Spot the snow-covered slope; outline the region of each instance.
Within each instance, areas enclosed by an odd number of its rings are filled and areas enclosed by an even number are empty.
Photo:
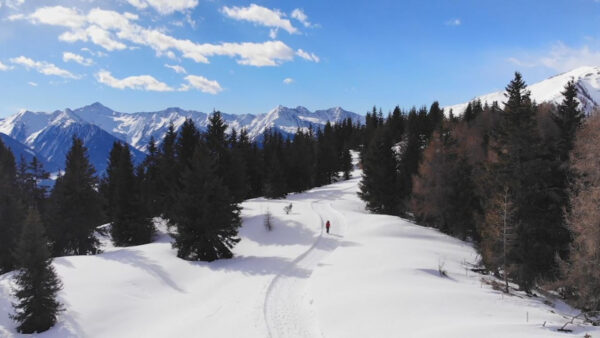
[[[208,263],[185,261],[177,258],[165,225],[159,222],[159,234],[154,243],[126,248],[113,248],[104,237],[105,253],[94,256],[77,256],[56,258],[53,263],[65,286],[58,296],[66,308],[56,326],[38,337],[343,337],[580,337],[587,333],[600,336],[600,328],[580,325],[572,326],[573,334],[558,333],[555,329],[568,320],[564,316],[576,312],[560,302],[543,298],[529,298],[519,294],[507,296],[494,290],[480,279],[489,277],[475,274],[467,269],[479,258],[472,246],[431,229],[418,226],[396,217],[369,214],[357,196],[360,171],[355,170],[353,179],[289,196],[286,200],[253,199],[243,203],[243,226],[240,232],[242,240],[234,250],[236,258]],[[12,273],[0,275],[0,337],[20,337],[9,318],[11,297],[10,292]],[[273,214],[274,231],[268,232],[263,224],[267,209]],[[331,234],[326,234],[322,227],[326,219],[332,222]],[[282,207],[293,202],[292,212],[286,216]],[[447,273],[447,277],[439,276],[440,265]],[[551,301],[555,306],[547,305],[543,301]]]
[[[32,149],[26,145],[7,135],[3,133],[0,133],[0,138],[5,145],[11,150],[14,156],[17,163],[19,163],[22,157],[28,164],[34,158],[32,157],[37,157],[38,161],[43,164],[44,168],[48,171],[53,171],[58,169],[43,156],[37,153]]]
[[[574,79],[579,90],[579,100],[584,111],[588,113],[600,106],[600,67],[595,67],[588,66],[578,68],[568,72],[560,74],[539,82],[529,85],[528,89],[530,90],[532,99],[539,103],[545,102],[560,103],[563,97],[561,93],[564,89],[564,87],[570,79]],[[504,90],[476,97],[472,100],[480,99],[482,103],[492,104],[495,101],[501,104],[507,99],[504,96]],[[469,102],[445,107],[445,111],[449,112],[451,108],[455,114],[462,114]]]

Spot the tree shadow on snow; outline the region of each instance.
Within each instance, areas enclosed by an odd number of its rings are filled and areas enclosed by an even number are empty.
[[[158,264],[144,256],[140,251],[128,249],[126,250],[121,250],[103,253],[96,257],[130,265],[134,267],[142,269],[154,276],[166,285],[179,292],[183,293],[187,292],[179,287],[164,269]]]
[[[304,278],[310,276],[311,272],[310,270],[304,269],[292,264],[291,260],[275,256],[262,257],[254,256],[238,256],[230,259],[224,259],[211,262],[189,262],[192,264],[205,267],[214,270],[222,270],[234,272],[240,272],[245,275],[282,275],[291,277]]]
[[[282,246],[291,245],[309,245],[313,243],[315,239],[315,233],[306,228],[302,223],[292,220],[280,218],[272,215],[272,221],[273,229],[269,232],[264,225],[264,215],[255,215],[244,219],[244,225],[240,230],[240,236],[260,244],[261,245],[278,245]]]

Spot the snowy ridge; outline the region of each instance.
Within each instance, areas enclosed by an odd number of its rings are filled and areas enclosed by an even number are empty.
[[[84,140],[89,152],[92,163],[99,173],[106,168],[106,159],[113,142],[120,140],[130,145],[136,162],[140,162],[152,136],[158,143],[162,140],[172,122],[177,130],[187,118],[192,119],[199,129],[204,130],[208,124],[209,114],[197,111],[174,107],[155,112],[124,113],[115,111],[97,102],[93,104],[73,110],[69,109],[49,113],[41,112],[22,111],[5,119],[0,120],[0,132],[32,149],[43,162],[48,163],[47,169],[54,171],[60,169],[64,164],[64,157],[71,143],[71,138],[76,135]],[[299,129],[306,130],[310,127],[319,128],[323,126],[329,121],[334,124],[348,118],[355,123],[364,123],[364,116],[343,110],[339,107],[312,112],[303,107],[291,108],[280,106],[265,114],[256,115],[248,114],[236,115],[223,113],[222,115],[230,130],[234,128],[238,131],[245,127],[251,140],[259,140],[266,128],[272,128],[286,134],[293,134]]]
[[[600,106],[600,67],[585,66],[549,78],[540,82],[535,83],[527,86],[531,93],[531,98],[538,103],[549,102],[559,104],[562,100],[562,92],[566,84],[569,80],[574,79],[579,91],[578,97],[582,108],[588,114]],[[506,100],[504,96],[504,91],[500,91],[476,97],[471,101],[480,99],[483,104],[487,102],[490,106],[493,102],[497,102],[501,105]],[[452,109],[455,115],[463,114],[469,102],[459,104],[445,107],[444,108],[447,113]]]

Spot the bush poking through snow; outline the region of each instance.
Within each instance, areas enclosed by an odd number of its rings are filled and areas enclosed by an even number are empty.
[[[267,211],[265,215],[264,225],[267,230],[268,231],[272,231],[273,227],[272,222],[272,216],[269,209],[267,209]]]
[[[284,207],[284,212],[287,214],[285,215],[289,215],[289,214],[291,211],[293,206],[291,202],[290,204]]]
[[[448,277],[447,272],[444,268],[445,264],[445,261],[441,260],[439,260],[438,263],[438,270],[440,277]]]

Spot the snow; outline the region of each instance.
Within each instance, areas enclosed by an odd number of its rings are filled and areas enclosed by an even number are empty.
[[[236,258],[209,263],[185,261],[177,258],[166,225],[157,218],[158,236],[152,244],[116,249],[107,237],[101,237],[105,252],[95,256],[76,256],[55,258],[53,263],[65,286],[58,296],[66,308],[56,326],[36,337],[241,337],[559,337],[582,336],[586,331],[600,336],[599,328],[577,325],[573,334],[557,333],[556,328],[566,322],[565,315],[577,312],[558,301],[555,308],[544,304],[545,297],[529,298],[520,294],[506,296],[481,282],[482,276],[467,269],[479,258],[471,245],[428,228],[418,226],[396,217],[369,214],[357,196],[360,171],[355,169],[352,179],[290,196],[284,200],[251,199],[243,203],[243,226],[240,231],[242,241],[234,248]],[[8,317],[13,299],[10,294],[12,272],[0,276],[0,337],[21,337],[14,330],[14,324]],[[263,223],[267,210],[272,214],[274,229],[267,232]],[[326,234],[322,228],[325,220],[332,221],[331,234]],[[291,213],[285,214],[283,208],[290,203],[294,204]],[[437,270],[441,264],[448,277],[441,277]]]
[[[577,85],[579,92],[578,98],[584,111],[589,113],[600,106],[600,67],[584,66],[565,73],[560,74],[530,85],[527,89],[531,91],[531,98],[538,103],[547,102],[560,103],[563,98],[562,93],[566,84],[569,80],[574,79]],[[473,100],[480,99],[483,104],[487,103],[491,105],[495,101],[501,105],[507,100],[504,96],[504,91],[498,91],[493,93],[487,94],[474,98]],[[452,109],[455,115],[462,114],[467,106],[468,102],[460,104],[444,107],[444,110],[448,113]]]

